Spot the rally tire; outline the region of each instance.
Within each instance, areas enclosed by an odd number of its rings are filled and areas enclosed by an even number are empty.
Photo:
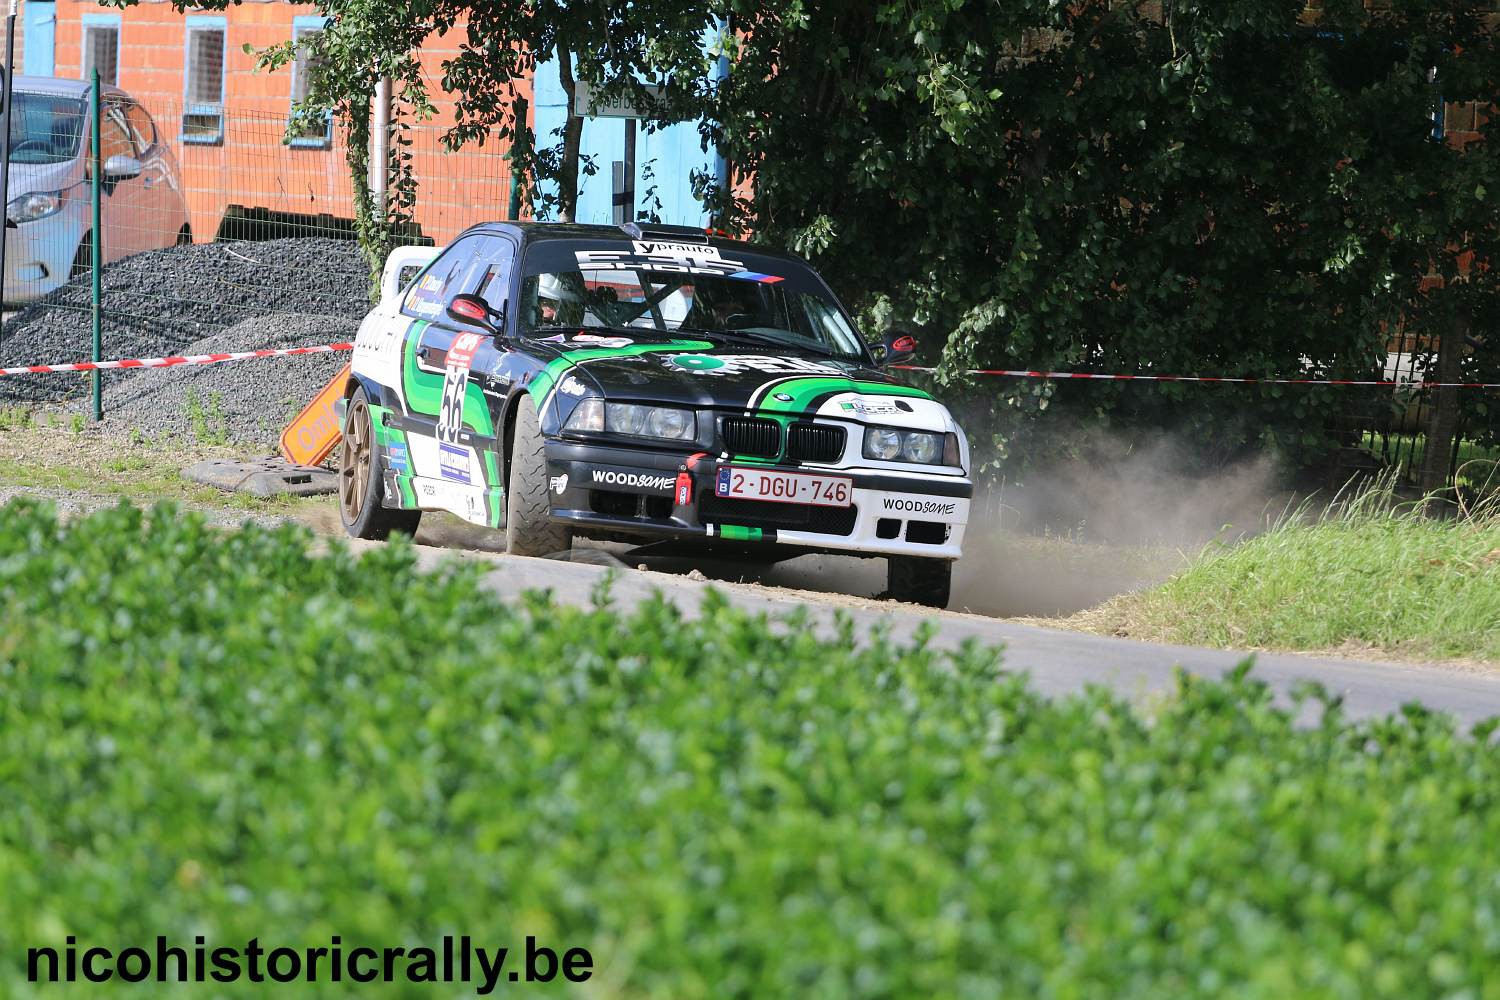
[[[92,241],[93,235],[91,231],[84,234],[79,243],[69,274],[69,281],[77,280],[90,274],[92,269]]]
[[[529,397],[522,397],[515,415],[512,451],[507,488],[506,552],[513,555],[545,556],[571,549],[572,533],[570,527],[551,521],[548,494],[548,473],[544,442],[534,404]]]
[[[947,607],[951,594],[952,561],[948,560],[908,556],[891,556],[887,558],[888,568],[888,593],[891,598],[898,601],[942,609]]]
[[[360,539],[384,540],[394,531],[414,536],[421,518],[421,511],[389,509],[383,506],[383,461],[374,444],[374,431],[366,392],[361,386],[348,401],[339,449],[338,476],[339,488],[338,497],[341,520],[347,534]]]

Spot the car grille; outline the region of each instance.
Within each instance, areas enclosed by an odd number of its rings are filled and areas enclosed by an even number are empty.
[[[837,462],[843,455],[846,439],[846,430],[841,427],[821,424],[797,423],[791,425],[788,430],[787,454],[789,459],[800,462],[829,463]]]
[[[830,535],[847,536],[853,533],[859,510],[852,506],[844,508],[724,498],[709,494],[701,497],[698,510],[700,520],[714,524],[724,523],[746,527],[796,530]]]
[[[721,431],[726,451],[732,455],[776,458],[780,451],[780,427],[775,421],[757,418],[735,417],[723,417],[721,423]]]

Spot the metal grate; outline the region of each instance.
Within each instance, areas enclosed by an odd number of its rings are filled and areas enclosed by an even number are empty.
[[[780,454],[780,427],[775,421],[757,418],[735,417],[723,417],[721,423],[721,431],[726,451],[732,455],[774,458]]]
[[[723,523],[747,527],[795,530],[831,535],[848,536],[854,529],[858,514],[857,507],[842,508],[767,502],[734,498],[723,498],[711,494],[701,497],[698,512],[701,521],[718,524]]]
[[[796,423],[789,426],[787,451],[789,459],[800,462],[833,463],[842,457],[846,441],[846,432],[843,427],[809,423]]]

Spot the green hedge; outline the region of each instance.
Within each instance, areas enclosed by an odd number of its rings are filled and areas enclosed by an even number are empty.
[[[536,986],[536,994],[654,997],[1333,996],[1500,996],[1499,755],[1484,731],[1476,741],[1426,713],[1355,725],[1328,707],[1319,726],[1298,731],[1244,673],[1221,684],[1183,682],[1176,696],[1141,710],[1102,692],[1048,702],[1000,671],[995,653],[821,640],[717,606],[691,623],[660,602],[627,612],[505,605],[479,589],[473,569],[419,575],[407,547],[316,556],[301,529],[215,531],[176,511],[121,508],[61,524],[49,509],[17,503],[0,513],[0,994],[17,997],[108,996],[108,987],[25,984],[24,948],[77,940],[116,948],[167,937],[314,946],[330,940],[414,947],[449,932],[512,947],[534,934],[546,945],[590,948],[597,972],[587,987]],[[257,988],[140,986],[131,996],[347,995],[348,986]],[[363,989],[359,995],[473,995],[470,988]]]

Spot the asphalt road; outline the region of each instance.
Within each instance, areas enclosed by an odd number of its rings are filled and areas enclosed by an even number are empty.
[[[548,589],[559,603],[587,606],[597,585],[613,567],[612,599],[617,605],[629,607],[659,590],[689,617],[695,616],[709,587],[719,590],[735,608],[776,617],[805,608],[811,628],[832,636],[836,611],[848,614],[865,634],[883,625],[896,638],[910,636],[923,622],[935,626],[934,646],[956,647],[967,640],[1003,647],[1006,669],[1029,672],[1035,689],[1049,697],[1076,692],[1091,684],[1104,685],[1129,699],[1172,690],[1175,670],[1216,678],[1254,654],[1255,674],[1286,700],[1298,682],[1315,681],[1342,697],[1346,713],[1353,717],[1387,715],[1412,702],[1452,715],[1466,725],[1500,714],[1500,678],[1418,666],[1279,654],[1255,654],[1148,643],[1029,626],[976,615],[934,611],[889,603],[741,584],[703,581],[679,575],[610,566],[617,562],[604,553],[575,550],[574,558],[593,559],[595,563],[497,556],[493,554],[419,547],[419,562],[430,568],[445,558],[484,559],[491,564],[484,585],[507,599],[528,590]]]

